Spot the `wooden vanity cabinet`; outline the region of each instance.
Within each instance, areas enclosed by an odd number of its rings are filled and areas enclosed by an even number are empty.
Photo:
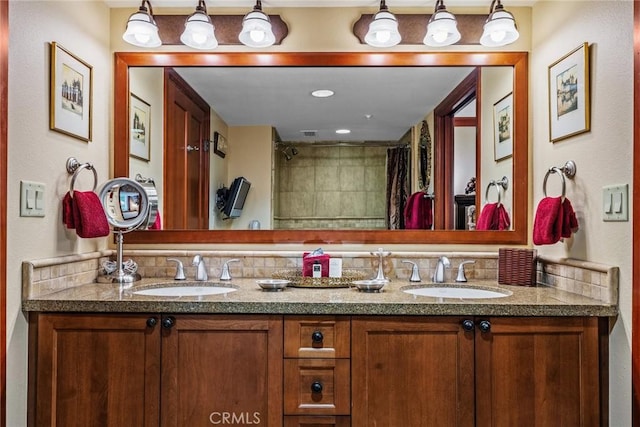
[[[599,318],[432,317],[424,318],[406,318],[354,317],[352,323],[352,427],[387,426],[438,426],[517,427],[594,426],[606,425],[606,357],[600,354],[607,332]]]
[[[30,357],[29,426],[100,427],[176,427],[223,424],[249,425],[274,427],[282,425],[282,316],[147,315],[109,314],[32,314],[30,318]]]

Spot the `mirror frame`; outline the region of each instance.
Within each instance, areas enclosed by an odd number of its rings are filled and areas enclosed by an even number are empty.
[[[174,67],[193,66],[248,67],[252,66],[269,67],[332,67],[347,66],[351,67],[438,66],[514,66],[514,82],[513,93],[515,109],[514,124],[513,171],[512,187],[513,195],[512,230],[506,231],[430,230],[201,230],[180,230],[134,231],[128,235],[128,244],[194,243],[237,244],[251,243],[270,244],[284,243],[319,244],[469,244],[528,244],[528,178],[529,174],[528,119],[528,52],[431,52],[339,53],[319,52],[287,53],[131,52],[116,52],[114,60],[114,177],[129,177],[129,133],[128,126],[129,94],[129,67]],[[437,155],[434,159],[434,177],[443,172],[444,164]],[[435,146],[436,153],[443,148]]]

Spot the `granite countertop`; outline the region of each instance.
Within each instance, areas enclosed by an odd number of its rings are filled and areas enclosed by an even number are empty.
[[[257,284],[255,279],[235,279],[229,282],[209,281],[236,288],[233,292],[217,295],[186,297],[162,297],[138,295],[135,291],[168,283],[176,283],[172,279],[146,278],[133,284],[130,289],[121,289],[120,285],[108,283],[91,283],[33,298],[23,299],[22,309],[27,312],[89,312],[138,313],[189,313],[284,314],[376,315],[474,315],[497,316],[595,316],[606,317],[618,315],[617,305],[549,287],[528,287],[500,285],[495,281],[480,281],[464,284],[450,284],[450,286],[468,285],[510,293],[507,297],[487,299],[436,298],[405,293],[400,289],[408,286],[437,286],[429,282],[411,283],[406,280],[393,280],[377,293],[361,292],[354,288],[298,288],[290,287],[278,292],[263,291]],[[184,285],[201,285],[204,283],[187,280]]]

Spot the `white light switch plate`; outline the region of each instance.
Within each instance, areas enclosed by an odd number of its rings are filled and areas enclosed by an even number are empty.
[[[628,184],[607,186],[603,187],[603,201],[602,205],[603,221],[628,221]]]
[[[20,192],[20,216],[25,217],[45,217],[45,183],[40,183],[28,181],[21,181]]]

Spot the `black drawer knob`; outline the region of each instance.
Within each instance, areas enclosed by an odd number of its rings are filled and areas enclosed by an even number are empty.
[[[321,393],[323,389],[323,386],[321,382],[317,381],[316,381],[311,384],[311,391],[314,393]]]
[[[323,340],[323,335],[321,331],[314,331],[311,336],[312,341],[315,343],[321,343]]]
[[[464,319],[462,323],[462,328],[466,331],[473,331],[474,329],[474,324],[473,320],[468,319]]]
[[[171,316],[167,316],[162,319],[162,327],[166,329],[171,329],[175,324],[175,318]]]
[[[479,327],[481,331],[481,332],[485,333],[490,332],[491,328],[491,323],[487,320],[483,320],[479,323]]]
[[[158,322],[156,318],[155,317],[151,317],[147,319],[146,323],[147,327],[152,328],[156,326]]]

